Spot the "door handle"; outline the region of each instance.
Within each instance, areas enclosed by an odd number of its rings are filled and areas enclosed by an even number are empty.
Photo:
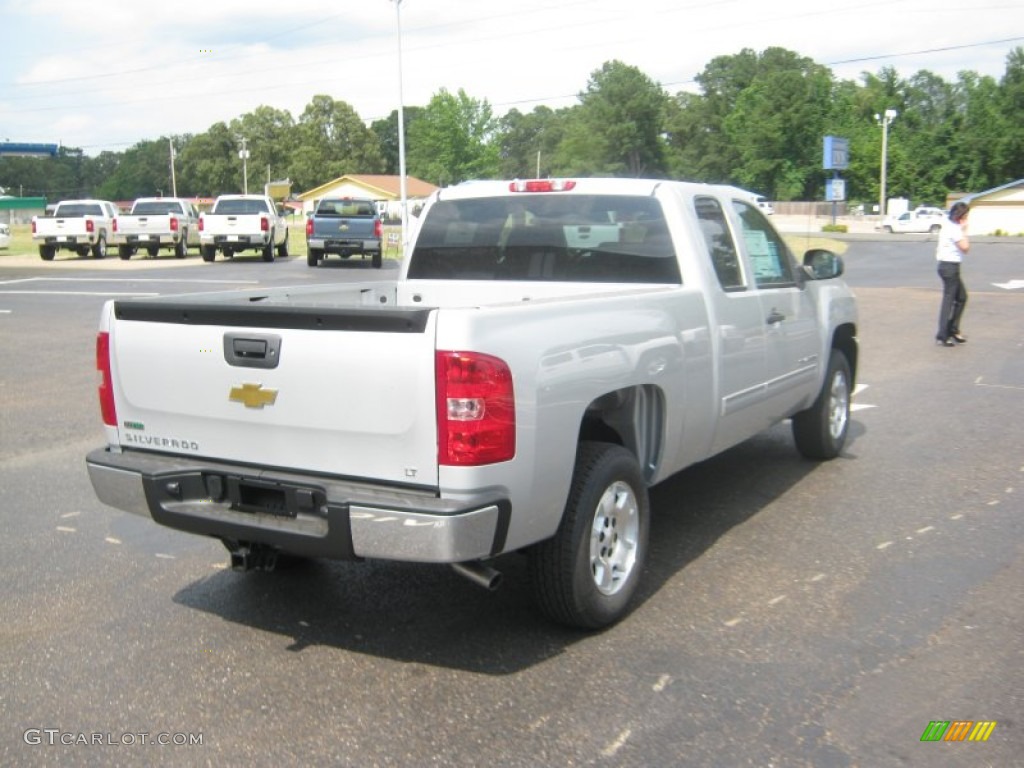
[[[774,307],[766,319],[766,321],[769,325],[773,325],[781,322],[785,320],[785,316],[776,309]]]

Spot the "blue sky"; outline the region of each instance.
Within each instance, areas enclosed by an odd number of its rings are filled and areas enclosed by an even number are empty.
[[[174,134],[203,132],[216,121],[228,121],[262,105],[288,110],[296,119],[314,95],[324,93],[349,103],[366,122],[387,116],[399,102],[396,8],[393,0],[304,0],[300,3],[242,0],[155,4],[131,0],[0,0],[0,141],[59,142],[93,153],[124,150],[139,141]],[[1010,49],[1024,44],[1024,4],[1017,0],[981,0],[973,6],[960,0],[869,0],[843,4],[818,0],[518,0],[403,0],[401,5],[403,102],[422,106],[442,88],[488,100],[498,115],[513,107],[525,112],[540,104],[556,108],[574,103],[593,71],[612,58],[637,67],[671,92],[694,89],[693,78],[715,57],[779,45],[830,67],[838,78],[858,80],[860,74],[891,65],[905,78],[924,68],[952,82],[961,69],[1001,78]]]

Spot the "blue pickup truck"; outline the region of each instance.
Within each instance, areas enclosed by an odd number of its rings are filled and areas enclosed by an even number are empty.
[[[373,200],[347,197],[339,198],[325,198],[319,201],[314,211],[306,223],[307,265],[314,267],[329,254],[336,254],[344,258],[357,254],[371,257],[373,267],[380,268],[382,264],[382,223]]]

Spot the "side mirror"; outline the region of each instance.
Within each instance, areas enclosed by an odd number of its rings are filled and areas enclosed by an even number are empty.
[[[823,249],[811,249],[806,252],[803,259],[804,270],[810,279],[823,280],[836,278],[842,275],[844,270],[843,262],[840,256],[830,251]]]

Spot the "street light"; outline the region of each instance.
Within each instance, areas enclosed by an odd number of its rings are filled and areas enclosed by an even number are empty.
[[[401,242],[403,255],[406,245],[407,221],[407,190],[405,152],[404,121],[404,110],[402,56],[401,25],[400,8],[402,0],[391,0],[395,3],[396,13],[396,29],[398,60],[399,102],[397,114],[399,153]]]
[[[876,123],[882,126],[881,164],[880,175],[880,204],[879,209],[880,221],[884,220],[886,209],[886,188],[887,166],[887,143],[888,127],[897,116],[897,110],[889,108],[885,110],[881,116],[877,112],[874,116]]]

